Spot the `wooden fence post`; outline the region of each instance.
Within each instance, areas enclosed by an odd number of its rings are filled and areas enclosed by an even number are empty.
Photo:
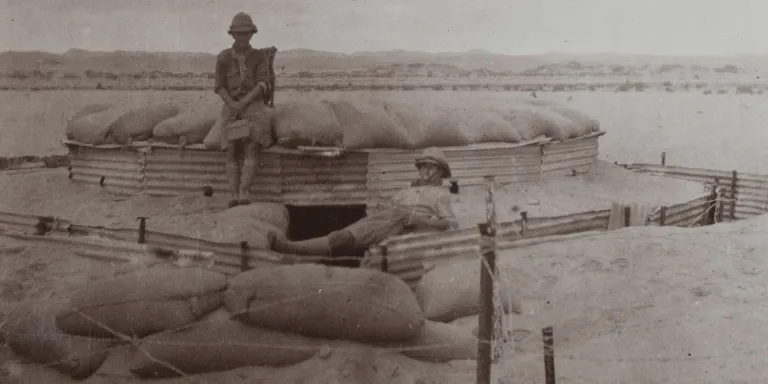
[[[631,224],[631,210],[630,206],[625,206],[624,209],[624,225],[625,227],[629,227]]]
[[[661,165],[664,166],[666,165],[666,152],[662,152],[661,157]]]
[[[139,222],[140,220],[139,227],[138,240],[138,244],[145,244],[146,240],[146,217],[138,217]]]
[[[493,276],[492,282],[493,294],[493,319],[492,358],[492,362],[496,362],[503,356],[503,346],[504,336],[503,317],[504,311],[501,297],[500,280],[500,276],[494,265],[492,270]],[[495,257],[495,246],[496,236],[498,232],[498,223],[495,204],[495,193],[496,181],[494,176],[489,176],[485,177],[487,192],[486,209],[487,223],[491,229],[494,251],[494,259]]]
[[[730,206],[730,219],[731,221],[735,220],[735,212],[737,197],[737,186],[738,174],[736,170],[733,170],[732,173],[731,187],[730,196],[731,201]]]
[[[241,243],[240,241],[241,261],[241,271],[244,272],[249,270],[250,269],[249,265],[248,254],[248,242],[246,241],[242,241]]]
[[[388,250],[386,245],[381,245],[379,251],[380,249],[381,261],[381,268],[382,272],[388,272],[388,259],[387,254]]]
[[[493,297],[493,280],[496,258],[495,247],[481,247],[480,296],[481,312],[479,317],[478,332],[477,380],[477,384],[491,384],[491,367],[493,359],[492,347],[493,343],[494,308]],[[481,235],[487,241],[492,241],[495,234],[492,227],[486,223],[482,223],[477,225]]]
[[[714,185],[712,190],[710,194],[710,205],[708,208],[708,217],[707,224],[712,225],[716,223],[717,217],[716,213],[717,209],[718,199],[718,192],[719,178],[715,176],[714,181]]]
[[[725,190],[723,189],[719,189],[717,195],[717,216],[716,218],[717,222],[722,222],[723,220],[724,209],[725,205],[724,198],[726,194]]]
[[[662,206],[660,209],[660,226],[665,226],[666,224],[666,219],[668,206]]]
[[[550,326],[542,329],[542,333],[544,348],[545,381],[546,384],[556,384],[555,376],[554,353],[554,342],[553,327]]]

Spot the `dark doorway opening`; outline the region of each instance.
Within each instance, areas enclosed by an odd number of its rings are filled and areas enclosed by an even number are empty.
[[[336,230],[341,229],[356,222],[366,216],[366,205],[359,205],[327,206],[299,206],[287,205],[290,221],[288,236],[291,240],[296,241],[325,236]],[[352,256],[356,260],[332,260],[322,263],[326,265],[352,267],[359,267],[361,259],[364,255],[365,250],[361,250],[343,255],[334,255],[332,256],[347,257]]]

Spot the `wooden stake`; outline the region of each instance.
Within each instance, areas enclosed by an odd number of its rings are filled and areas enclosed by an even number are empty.
[[[662,152],[661,157],[661,165],[664,166],[666,165],[666,152]]]
[[[660,226],[665,226],[666,224],[666,218],[668,206],[662,206],[660,210]]]
[[[381,270],[384,272],[388,272],[388,259],[387,255],[388,249],[387,251],[387,246],[383,245],[385,246],[380,246],[380,253],[382,258],[381,265]]]
[[[249,270],[250,269],[249,265],[248,252],[248,242],[243,240],[240,244],[241,256],[241,272],[244,272]]]
[[[624,209],[624,223],[625,227],[630,227],[631,223],[631,210],[630,206],[625,206]]]
[[[504,312],[502,302],[500,290],[500,276],[494,265],[491,270],[493,278],[492,280],[493,316],[493,336],[491,340],[492,354],[492,362],[496,362],[503,356],[503,346],[504,334],[502,321]],[[498,225],[495,203],[495,186],[496,182],[495,177],[491,176],[485,177],[487,193],[486,208],[487,223],[491,234],[494,251],[494,260],[495,258],[495,244]]]
[[[146,236],[146,217],[138,217],[139,222],[140,220],[139,227],[138,240],[138,244],[145,244]]]
[[[482,256],[480,276],[480,294],[481,312],[479,317],[478,332],[477,384],[491,384],[492,349],[494,304],[493,301],[493,271],[495,268],[495,260],[496,256],[494,247],[483,247],[481,250]],[[491,241],[495,235],[491,226],[487,223],[478,224],[478,228],[482,237]]]
[[[730,219],[731,221],[735,220],[736,197],[738,175],[736,170],[732,170],[732,178],[730,196],[731,201],[730,206]]]
[[[718,202],[718,192],[719,178],[716,177],[714,180],[714,185],[712,190],[710,194],[710,205],[708,213],[708,217],[707,224],[712,225],[716,223],[717,218],[716,209]]]
[[[553,327],[550,326],[542,329],[543,342],[544,346],[544,354],[545,376],[545,384],[555,384],[556,380],[555,379],[554,350],[554,344]]]

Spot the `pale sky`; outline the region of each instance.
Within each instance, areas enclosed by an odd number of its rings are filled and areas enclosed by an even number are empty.
[[[509,54],[530,54],[552,52],[577,53],[700,54],[707,55],[768,54],[768,22],[768,1],[729,0],[431,0],[0,0],[0,50],[37,50],[61,52],[74,48],[102,51],[122,50],[216,52],[232,44],[226,30],[235,13],[242,10],[251,14],[260,31],[253,41],[256,46],[274,45],[281,49],[304,48],[348,53],[397,49],[436,52],[454,52],[477,49]]]

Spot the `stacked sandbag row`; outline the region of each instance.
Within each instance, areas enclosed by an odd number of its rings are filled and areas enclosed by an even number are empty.
[[[398,101],[392,100],[361,100],[337,98],[298,102],[277,106],[272,123],[277,140],[285,146],[305,145],[338,146],[351,149],[370,148],[390,148],[413,149],[434,146],[462,146],[476,143],[493,142],[515,143],[543,136],[561,141],[582,136],[599,130],[599,122],[579,112],[563,106],[538,103],[517,102],[510,105],[500,104],[460,104],[431,102],[426,100]]]
[[[16,353],[55,368],[76,378],[85,378],[97,371],[109,355],[111,348],[128,344],[130,339],[140,339],[126,368],[137,377],[152,378],[228,370],[246,366],[264,366],[279,367],[293,365],[313,357],[334,339],[376,348],[393,348],[410,357],[434,362],[475,358],[476,338],[469,332],[462,333],[454,326],[426,320],[416,297],[405,282],[395,276],[371,269],[352,269],[311,264],[273,266],[252,270],[230,277],[200,267],[180,268],[164,265],[125,273],[91,283],[74,292],[67,303],[54,307],[40,304],[11,315],[0,331]],[[37,310],[41,315],[28,316]]]
[[[159,142],[184,145],[201,144],[213,126],[220,114],[220,105],[214,102],[200,101],[186,104],[169,102],[131,104],[123,105],[102,103],[88,105],[78,111],[66,122],[66,139],[93,145],[118,144],[125,145],[135,141],[146,141],[152,139]]]

